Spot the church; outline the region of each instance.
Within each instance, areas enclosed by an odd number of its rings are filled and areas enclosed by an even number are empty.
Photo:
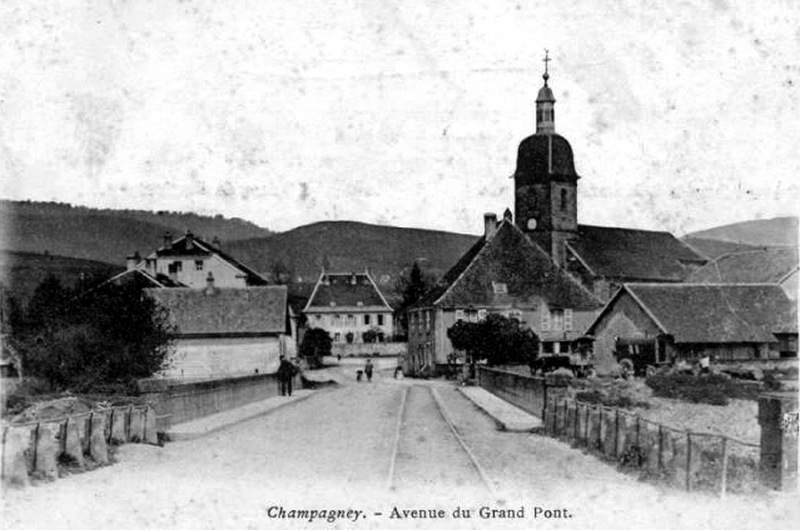
[[[555,98],[549,84],[548,60],[546,56],[542,86],[536,100],[536,131],[519,144],[515,175],[515,212],[507,210],[499,223],[496,214],[485,214],[485,233],[446,274],[434,289],[409,310],[409,332],[408,353],[404,363],[406,374],[433,373],[443,370],[453,349],[446,330],[459,320],[478,320],[488,313],[498,313],[517,318],[538,334],[542,353],[569,353],[603,306],[624,283],[680,283],[706,262],[705,258],[667,232],[578,224],[578,176],[569,142],[555,131]]]
[[[572,149],[568,141],[555,131],[555,98],[549,85],[548,60],[546,56],[545,63],[544,84],[539,91],[536,101],[536,129],[534,134],[524,139],[519,146],[514,180],[515,186],[515,223],[533,241],[549,254],[554,262],[577,279],[602,302],[607,302],[623,283],[640,282],[682,282],[696,269],[705,263],[706,259],[668,232],[585,225],[578,223],[578,182],[580,178],[575,169]]]

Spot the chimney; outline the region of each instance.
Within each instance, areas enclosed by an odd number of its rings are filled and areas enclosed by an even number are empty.
[[[126,261],[126,267],[128,271],[136,269],[137,264],[141,261],[141,256],[137,250],[134,254],[127,256]]]
[[[485,239],[488,240],[493,236],[496,231],[497,227],[497,215],[494,213],[485,213],[484,215]]]
[[[213,296],[216,292],[215,284],[213,274],[209,271],[206,281],[206,287],[204,292],[206,296]]]
[[[172,247],[172,235],[170,232],[166,232],[163,237],[163,248],[166,250],[170,250]]]
[[[503,218],[504,220],[509,222],[509,223],[513,221],[513,216],[511,210],[508,208],[506,208],[505,213],[504,211]]]
[[[212,244],[212,246],[218,249],[222,248],[221,247],[221,241],[218,236],[214,236],[214,237],[211,244]]]

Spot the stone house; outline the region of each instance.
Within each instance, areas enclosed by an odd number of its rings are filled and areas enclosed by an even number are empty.
[[[210,278],[205,289],[179,288],[150,288],[143,291],[169,312],[170,319],[177,329],[175,349],[170,366],[160,375],[165,379],[214,379],[276,372],[280,355],[292,356],[295,350],[292,325],[287,300],[287,288],[283,286],[258,286],[243,288],[218,288]]]
[[[394,330],[393,310],[368,271],[360,272],[329,272],[322,270],[313,291],[303,310],[308,328],[322,328],[329,332],[334,344],[355,344],[364,342],[364,334],[371,330],[377,333],[380,342],[392,337]]]
[[[171,234],[165,234],[162,246],[142,259],[137,253],[127,258],[128,271],[140,270],[161,283],[203,289],[207,280],[210,274],[218,288],[238,288],[267,285],[268,281],[255,271],[221,250],[218,246],[205,241],[187,231],[185,235],[173,240]]]
[[[632,283],[623,285],[587,329],[587,334],[594,338],[594,363],[599,372],[610,371],[616,364],[615,352],[619,349],[631,354],[651,357],[653,364],[664,364],[679,360],[693,361],[708,354],[718,362],[797,357],[797,307],[776,284],[640,284]]]
[[[555,264],[545,252],[528,238],[512,221],[508,210],[499,225],[494,214],[484,216],[485,233],[445,275],[440,283],[409,311],[408,352],[404,360],[404,370],[410,374],[440,371],[447,363],[447,356],[455,351],[447,335],[447,330],[459,320],[478,321],[490,312],[518,318],[539,336],[542,353],[570,352],[574,339],[578,339],[603,305],[578,282]]]

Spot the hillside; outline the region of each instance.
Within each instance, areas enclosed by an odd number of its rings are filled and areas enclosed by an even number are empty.
[[[221,216],[210,217],[191,213],[98,209],[77,207],[62,203],[0,200],[0,216],[4,224],[1,247],[8,250],[43,253],[122,264],[126,256],[137,250],[144,254],[160,245],[165,232],[182,233],[187,229],[207,238],[219,237],[222,241],[268,235],[269,231],[249,222],[239,219],[228,219]]]
[[[416,259],[426,271],[439,277],[449,269],[476,240],[477,236],[429,230],[375,225],[348,221],[328,221],[307,225],[269,237],[237,241],[223,245],[224,250],[263,273],[271,273],[278,266],[289,270],[294,278],[304,282],[315,281],[323,265],[329,270],[336,271],[362,270],[367,266],[381,285],[391,284],[403,270],[411,266]]]
[[[0,284],[6,293],[23,303],[27,301],[37,286],[49,275],[54,275],[66,286],[74,286],[80,281],[84,281],[88,285],[98,280],[105,279],[124,270],[124,267],[117,266],[101,262],[59,256],[25,252],[12,252],[0,250]]]
[[[714,239],[711,239],[683,236],[682,241],[687,244],[702,255],[712,260],[722,255],[751,250],[761,248],[755,246]]]
[[[720,240],[733,243],[757,246],[798,246],[798,217],[780,217],[771,219],[747,221],[725,225],[687,234],[684,238]]]

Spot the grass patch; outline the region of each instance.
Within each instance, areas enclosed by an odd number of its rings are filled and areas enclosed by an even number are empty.
[[[698,376],[682,373],[660,374],[647,378],[646,383],[653,391],[654,396],[680,400],[692,403],[702,403],[720,406],[728,405],[730,399],[739,399],[756,400],[760,389],[758,385],[748,384],[737,381],[721,375],[714,374]]]

